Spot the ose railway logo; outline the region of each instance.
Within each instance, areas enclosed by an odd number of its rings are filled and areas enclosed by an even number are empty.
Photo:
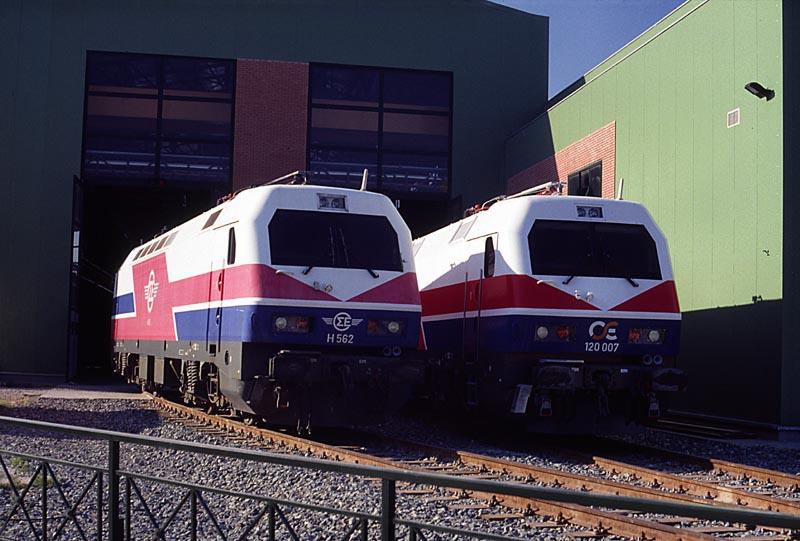
[[[605,339],[611,341],[617,340],[616,329],[618,326],[618,322],[614,321],[607,323],[603,321],[595,321],[590,325],[588,330],[590,337],[594,340],[599,341]]]
[[[156,297],[159,285],[159,284],[155,279],[155,273],[152,269],[149,274],[148,281],[144,286],[144,296],[147,303],[147,309],[148,313],[152,312],[154,301]]]
[[[347,312],[339,312],[332,318],[322,318],[325,323],[334,327],[334,329],[340,332],[345,332],[351,328],[359,325],[363,320],[359,318],[352,318]]]

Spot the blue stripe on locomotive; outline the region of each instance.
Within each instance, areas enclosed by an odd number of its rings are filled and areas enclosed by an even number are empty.
[[[345,344],[335,342],[335,335],[354,335],[352,346],[371,347],[396,346],[407,347],[417,347],[420,324],[420,313],[383,310],[350,310],[345,307],[334,309],[268,306],[260,305],[243,305],[220,308],[221,329],[217,322],[217,308],[201,309],[175,313],[175,323],[179,340],[206,340],[207,335],[214,341],[218,333],[221,341],[285,343],[319,346]],[[276,332],[273,323],[276,316],[310,316],[309,333]],[[403,321],[404,327],[400,335],[367,335],[368,319]],[[322,318],[332,318],[340,312],[347,312],[353,319],[363,319],[360,323],[344,331],[338,331],[324,322]],[[329,335],[334,335],[333,342],[329,341]]]
[[[134,311],[134,297],[133,293],[127,293],[114,298],[113,301],[113,314],[117,315],[133,313]]]
[[[680,320],[600,318],[584,318],[514,315],[500,316],[482,316],[479,323],[480,349],[484,351],[503,353],[561,353],[581,355],[607,355],[608,351],[587,352],[587,344],[620,344],[613,355],[642,355],[646,353],[672,356],[678,353],[680,333]],[[447,320],[429,321],[424,322],[426,344],[430,351],[459,351],[462,346],[461,335],[465,332],[469,348],[474,346],[473,338],[477,318],[468,318],[465,326],[461,317]],[[631,328],[664,329],[666,333],[663,344],[641,344],[628,342],[628,333]],[[576,334],[568,341],[560,341],[551,334],[545,342],[534,338],[539,325],[552,326],[566,325],[574,328]],[[617,322],[616,340],[593,340],[588,328],[596,321]]]

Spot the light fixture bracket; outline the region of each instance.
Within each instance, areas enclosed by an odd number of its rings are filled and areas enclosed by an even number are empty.
[[[775,91],[771,89],[765,87],[757,82],[754,81],[747,83],[744,87],[746,90],[760,99],[764,99],[769,102],[775,95]]]

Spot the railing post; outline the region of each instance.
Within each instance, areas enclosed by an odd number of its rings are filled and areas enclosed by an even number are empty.
[[[394,480],[384,479],[382,481],[381,510],[381,541],[395,541],[395,515],[396,493],[396,485]]]
[[[270,502],[268,505],[268,537],[269,541],[275,541],[276,517],[275,503]]]
[[[102,541],[103,537],[103,482],[104,476],[102,471],[98,471],[97,476],[96,498],[97,502],[96,517],[97,541]]]
[[[132,519],[131,508],[131,481],[130,477],[126,476],[125,479],[125,519],[124,537],[125,541],[130,541],[131,537],[131,523]]]
[[[118,473],[119,467],[119,442],[114,440],[110,440],[108,454],[108,529],[110,541],[121,541],[121,532],[119,516],[119,477]]]
[[[191,541],[197,541],[197,529],[198,525],[197,520],[197,493],[195,489],[191,489],[190,502],[190,536]]]
[[[48,537],[48,528],[47,524],[48,522],[47,511],[48,513],[47,504],[48,506],[47,497],[47,462],[42,461],[41,467],[42,481],[41,503],[42,507],[42,541],[47,541]]]

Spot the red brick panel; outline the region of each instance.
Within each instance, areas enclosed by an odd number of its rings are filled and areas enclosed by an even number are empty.
[[[308,63],[301,63],[243,59],[238,59],[236,71],[235,122],[234,135],[233,190],[266,181],[296,170],[304,170],[306,165],[307,118],[308,90]]]
[[[602,197],[607,198],[613,198],[615,194],[615,122],[611,122],[607,125],[562,149],[554,155],[538,162],[508,179],[507,184],[507,193],[511,194],[546,182],[559,180],[566,183],[569,175],[584,168],[589,165],[602,160]]]

